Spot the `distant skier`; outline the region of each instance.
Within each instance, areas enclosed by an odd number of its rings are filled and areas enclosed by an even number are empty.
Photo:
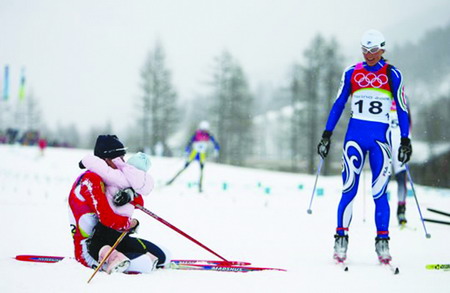
[[[352,112],[344,142],[343,151],[343,192],[338,208],[334,252],[334,259],[339,262],[343,262],[347,257],[348,237],[348,232],[352,217],[352,205],[358,189],[360,174],[363,168],[367,153],[372,173],[372,193],[375,204],[375,220],[377,231],[377,235],[375,239],[375,249],[381,263],[389,263],[391,259],[389,248],[389,224],[390,210],[386,192],[390,176],[391,160],[391,151],[389,125],[389,116],[392,100],[396,101],[401,138],[398,156],[400,162],[404,164],[409,161],[412,151],[409,135],[409,123],[407,103],[404,92],[403,81],[400,71],[388,63],[382,56],[385,51],[385,38],[379,31],[369,30],[363,34],[361,41],[362,51],[365,61],[348,67],[343,74],[339,91],[329,115],[327,123],[318,147],[318,153],[324,159],[329,152],[331,135],[343,111],[348,98],[352,95],[351,104]]]
[[[400,146],[401,135],[400,134],[399,121],[397,115],[397,109],[395,101],[392,102],[390,117],[390,124],[392,147],[392,169],[394,173],[397,184],[397,197],[398,201],[397,212],[397,218],[400,225],[405,225],[407,221],[405,213],[406,211],[407,181],[406,166],[398,160],[398,150]],[[407,113],[410,114],[409,108]],[[411,125],[411,119],[410,121],[410,127]]]
[[[68,199],[70,208],[70,219],[75,249],[75,259],[87,267],[95,268],[109,249],[115,242],[123,231],[129,232],[123,239],[108,260],[105,269],[109,273],[116,272],[131,271],[147,273],[154,269],[154,257],[158,258],[157,263],[158,267],[165,262],[166,256],[158,246],[146,240],[130,236],[136,229],[139,223],[136,219],[126,215],[121,215],[115,212],[105,193],[105,180],[98,174],[88,170],[79,176],[73,185]],[[110,171],[118,169],[122,171],[132,167],[123,162],[123,157],[126,149],[115,135],[100,135],[95,143],[94,155],[102,159],[110,167]],[[143,204],[142,196],[135,196],[132,202]],[[122,192],[117,193],[119,198],[127,195]],[[126,184],[122,182],[116,185]],[[121,200],[115,199],[116,203]]]
[[[209,131],[210,127],[208,121],[201,121],[198,128],[194,133],[186,147],[187,159],[184,166],[172,179],[167,182],[167,186],[168,185],[172,184],[175,179],[189,166],[192,161],[196,160],[199,162],[200,166],[199,192],[202,192],[202,187],[203,173],[204,167],[206,160],[206,154],[208,147],[208,143],[212,142],[214,146],[214,156],[217,157],[219,153],[220,146],[213,136]]]

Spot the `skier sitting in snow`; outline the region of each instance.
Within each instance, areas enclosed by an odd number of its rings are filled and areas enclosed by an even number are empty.
[[[214,144],[214,156],[217,157],[220,149],[220,146],[213,136],[209,131],[209,123],[206,121],[202,121],[197,129],[191,138],[186,148],[187,159],[184,166],[171,180],[166,183],[169,185],[195,160],[199,161],[201,173],[199,183],[199,191],[202,192],[202,185],[203,171],[206,159],[206,153],[208,145],[210,141]]]
[[[123,231],[129,231],[108,259],[103,269],[109,273],[116,272],[134,272],[147,273],[164,264],[166,257],[165,253],[156,245],[146,240],[133,237],[129,235],[134,232],[139,224],[137,220],[131,217],[130,210],[121,210],[123,214],[115,213],[114,209],[108,200],[108,196],[105,193],[105,183],[107,179],[103,179],[100,174],[88,170],[79,176],[73,185],[69,197],[69,201],[72,231],[75,249],[75,258],[85,266],[95,268],[118,238]],[[106,164],[113,169],[126,170],[125,173],[132,174],[138,174],[137,170],[130,171],[132,167],[124,163],[125,148],[115,135],[100,135],[97,139],[94,151],[95,156],[103,159]],[[128,201],[122,199],[127,197],[128,192],[118,192],[115,202],[120,204]],[[143,205],[142,196],[133,196],[132,203]],[[85,163],[90,164],[88,158]],[[116,185],[121,187],[122,182]],[[153,185],[152,181],[149,185]]]

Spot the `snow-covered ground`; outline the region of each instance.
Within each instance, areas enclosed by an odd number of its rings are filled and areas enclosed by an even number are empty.
[[[354,205],[354,215],[351,227],[348,257],[349,271],[345,272],[333,263],[332,256],[337,204],[340,197],[341,181],[339,176],[319,178],[318,191],[324,194],[314,198],[312,215],[306,214],[315,176],[240,168],[210,163],[206,165],[204,180],[204,193],[199,194],[195,186],[198,175],[198,165],[193,165],[170,187],[161,187],[183,164],[182,159],[153,158],[151,172],[159,186],[146,198],[145,207],[192,236],[227,259],[248,261],[257,266],[285,268],[287,272],[270,271],[245,273],[234,273],[203,271],[160,270],[147,275],[97,274],[91,283],[86,283],[93,271],[70,259],[54,264],[25,263],[12,259],[16,254],[32,254],[72,256],[72,243],[68,220],[67,197],[72,183],[81,172],[77,163],[89,150],[47,149],[44,156],[40,156],[36,147],[6,146],[0,144],[0,220],[3,229],[0,244],[0,292],[243,292],[444,292],[449,289],[450,272],[425,270],[425,265],[431,263],[450,263],[450,226],[427,223],[427,229],[433,237],[426,239],[413,196],[408,198],[407,215],[410,229],[401,230],[396,226],[395,181],[390,184],[391,198],[391,252],[394,264],[400,267],[400,275],[394,275],[378,263],[374,249],[375,228],[373,218],[374,205],[369,195],[369,175],[364,176],[366,184],[362,185]],[[136,210],[135,215],[141,222],[139,236],[170,249],[173,258],[217,259],[213,255],[142,212]],[[450,219],[427,212],[428,207],[450,212],[450,191],[415,186],[424,217],[446,220]]]

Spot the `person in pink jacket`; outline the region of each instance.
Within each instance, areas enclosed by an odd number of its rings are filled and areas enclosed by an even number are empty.
[[[106,195],[112,209],[119,215],[131,217],[135,208],[130,202],[120,206],[115,203],[114,200],[115,195],[120,192],[126,192],[132,201],[136,195],[147,196],[153,189],[154,185],[154,181],[152,177],[148,172],[150,165],[150,160],[147,154],[140,152],[130,158],[127,163],[120,157],[112,159],[113,163],[116,165],[117,169],[112,168],[102,159],[93,155],[86,155],[81,161],[84,166],[89,170],[99,175],[103,180],[106,186]]]

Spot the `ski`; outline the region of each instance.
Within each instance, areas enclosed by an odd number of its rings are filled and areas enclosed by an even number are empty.
[[[341,261],[337,261],[336,264],[338,265],[346,272],[349,270],[347,264],[346,266],[345,262]]]
[[[424,218],[423,220],[425,221],[439,224],[450,225],[450,222],[448,221],[443,221],[430,219]]]
[[[438,214],[450,217],[450,213],[445,212],[430,208],[427,208],[427,210]]]
[[[231,261],[213,260],[209,260],[181,259],[175,259],[170,261],[171,263],[178,264],[184,264],[182,265],[189,264],[205,264],[224,265],[228,265],[247,266],[252,264],[250,262],[238,261]]]
[[[278,268],[260,267],[227,265],[202,264],[177,264],[171,262],[169,269],[182,270],[204,270],[209,271],[232,272],[240,272],[265,271],[281,271],[285,272],[287,270]]]
[[[346,263],[345,264],[345,260],[341,260],[336,258],[334,258],[335,264],[340,267],[346,272],[348,271],[348,267]]]
[[[252,267],[250,262],[236,261],[207,260],[184,259],[176,259],[170,261],[170,266],[166,269],[183,270],[206,270],[210,271],[231,272],[241,272],[262,271],[266,271],[270,270],[275,271],[286,271],[285,269],[264,267]],[[71,257],[56,256],[34,255],[16,255],[15,258],[16,260],[28,262],[47,263],[57,263],[61,261]]]
[[[29,262],[48,263],[56,263],[63,260],[63,259],[67,257],[59,256],[52,256],[34,255],[16,255],[15,258],[16,260]]]
[[[390,263],[389,262],[385,263],[380,262],[380,265],[390,270],[393,274],[397,275],[400,272],[398,267],[396,266],[394,266]],[[350,271],[349,270],[349,268],[347,264],[343,261],[335,260],[336,265],[337,265],[341,268],[346,272]]]
[[[207,260],[185,259],[176,259],[171,261],[171,263],[184,265],[191,264],[202,264],[225,265],[231,266],[235,265],[242,266],[247,266],[252,264],[250,262],[238,261],[233,261],[211,260]],[[16,260],[28,262],[49,263],[55,263],[59,262],[68,257],[58,256],[31,255],[16,255],[15,258]]]
[[[450,264],[428,264],[427,266],[426,264],[426,269],[431,270],[443,270],[447,271],[450,270]]]
[[[400,223],[399,228],[400,230],[404,230],[417,231],[417,228],[416,227],[412,227],[408,225],[405,223],[401,224]]]
[[[399,274],[399,272],[400,272],[398,267],[394,266],[389,262],[385,263],[380,263],[382,266],[387,268],[395,275]]]

